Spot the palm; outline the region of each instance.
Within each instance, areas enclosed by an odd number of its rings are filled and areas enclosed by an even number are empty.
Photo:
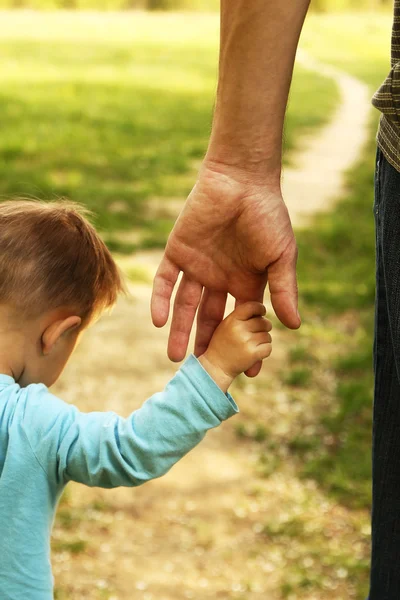
[[[172,360],[181,360],[186,352],[189,334],[196,311],[200,303],[196,344],[196,353],[201,354],[207,347],[213,331],[223,317],[227,292],[235,297],[238,302],[253,300],[262,301],[266,284],[269,277],[272,300],[277,315],[286,326],[297,327],[300,323],[294,308],[296,247],[288,213],[279,193],[272,193],[264,186],[248,186],[215,173],[203,175],[190,194],[169,238],[164,257],[155,280],[152,304],[153,322],[159,326],[164,325],[168,316],[170,296],[180,270],[184,273],[175,301],[168,353]]]

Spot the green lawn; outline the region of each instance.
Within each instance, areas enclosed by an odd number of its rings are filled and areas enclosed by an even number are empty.
[[[370,481],[371,471],[372,365],[373,310],[375,287],[373,197],[374,190],[373,181],[376,132],[378,113],[372,109],[369,142],[357,165],[348,172],[347,182],[348,192],[331,213],[316,218],[310,228],[298,235],[300,255],[299,272],[302,311],[310,328],[306,330],[310,352],[314,341],[328,339],[336,350],[323,358],[314,343],[321,371],[330,371],[336,382],[329,413],[321,415],[321,427],[335,437],[335,443],[325,447],[321,442],[324,437],[308,441],[314,453],[305,466],[305,473],[314,476],[340,500],[347,504],[369,508],[371,499]],[[371,95],[385,77],[389,69],[390,17],[376,15],[349,15],[345,17],[312,17],[308,22],[304,37],[304,46],[320,59],[331,62],[363,80],[370,86]]]
[[[164,209],[149,210],[149,200],[156,199],[158,207],[163,199],[185,198],[194,182],[195,168],[205,152],[210,129],[215,88],[218,45],[218,17],[210,15],[174,15],[55,13],[32,14],[4,13],[0,15],[1,80],[0,109],[2,116],[2,134],[0,140],[0,196],[31,195],[46,199],[64,195],[84,203],[95,211],[98,224],[113,248],[130,250],[137,246],[159,246],[164,244],[174,219]],[[289,112],[285,147],[290,150],[303,132],[321,124],[336,104],[339,95],[331,81],[299,69],[292,95],[293,108]],[[127,229],[140,230],[139,243],[122,246],[113,238],[113,231]],[[308,97],[310,87],[316,91],[318,99],[310,112]]]
[[[0,20],[2,134],[0,138],[0,197],[22,195],[50,198],[63,195],[86,204],[95,211],[97,223],[113,248],[129,250],[136,247],[163,245],[174,218],[161,207],[171,199],[184,198],[194,181],[194,169],[205,152],[210,128],[215,87],[218,44],[218,16],[208,15],[172,14],[1,13]],[[324,328],[339,315],[357,310],[358,333],[345,341],[351,356],[339,356],[336,368],[338,379],[336,413],[323,417],[327,429],[349,428],[347,441],[339,446],[343,460],[330,452],[306,467],[322,479],[328,464],[330,487],[366,505],[369,501],[369,452],[360,452],[362,465],[348,460],[346,446],[362,443],[369,449],[370,410],[365,411],[366,427],[354,430],[351,417],[361,404],[370,407],[371,397],[370,354],[371,316],[374,287],[372,197],[375,117],[371,130],[371,143],[357,168],[349,174],[349,194],[332,214],[317,219],[314,227],[298,236],[300,251],[299,270],[302,312],[313,323],[322,314]],[[385,76],[388,65],[390,19],[387,15],[310,16],[301,42],[310,52],[345,69],[371,84],[371,92]],[[324,123],[339,98],[333,82],[298,68],[295,75],[286,127],[286,156],[305,132]],[[284,379],[289,384],[312,385],[312,379],[300,361]],[[123,245],[113,235],[120,230],[139,231],[138,241]],[[354,469],[364,492],[355,494]],[[317,340],[321,333],[317,324],[314,332]],[[357,237],[352,227],[357,220]],[[332,465],[339,465],[337,474]]]
[[[30,195],[46,198],[65,195],[91,206],[109,244],[119,250],[163,244],[174,219],[161,205],[185,197],[194,181],[194,170],[205,151],[210,128],[216,77],[218,34],[217,16],[160,15],[14,14],[0,14],[2,134],[0,138],[0,196]],[[376,117],[371,115],[371,141],[354,169],[348,174],[348,192],[332,213],[317,218],[309,230],[299,233],[299,279],[304,327],[293,335],[290,361],[279,382],[280,389],[288,393],[293,402],[303,402],[305,397],[313,399],[313,423],[287,442],[287,448],[304,477],[315,479],[321,488],[345,506],[366,515],[370,508],[370,475],[372,388],[371,358],[374,282],[373,178]],[[302,43],[314,56],[335,64],[368,82],[372,93],[388,70],[390,18],[380,15],[310,16]],[[336,89],[330,81],[298,68],[293,86],[286,130],[286,159],[303,133],[321,125],[334,108],[338,98]],[[360,600],[367,596],[368,560],[354,561],[349,558],[345,566],[351,579],[358,584]],[[137,242],[121,246],[114,232],[129,229],[141,232]],[[254,432],[266,456],[270,432],[258,427]],[[322,540],[306,542],[318,561]],[[307,586],[307,592],[320,591],[321,582],[317,577]],[[342,555],[324,560],[343,565]],[[279,467],[276,449],[272,450],[274,468]],[[292,592],[288,583],[283,593],[289,597]]]
[[[330,213],[316,217],[307,229],[298,233],[299,263],[300,308],[303,318],[303,326],[299,333],[287,334],[292,346],[289,363],[282,371],[278,392],[287,394],[293,404],[304,406],[304,413],[311,409],[311,416],[303,417],[296,434],[282,443],[275,441],[272,431],[261,455],[267,463],[269,456],[276,457],[277,446],[285,445],[292,459],[297,463],[299,476],[316,480],[320,489],[346,508],[358,524],[358,541],[365,548],[358,560],[344,548],[341,556],[327,553],[315,562],[313,580],[308,582],[307,593],[323,591],[322,576],[317,575],[327,563],[346,566],[347,581],[356,586],[357,598],[364,600],[368,592],[369,578],[369,534],[367,530],[371,506],[371,453],[373,380],[372,369],[373,313],[375,281],[373,201],[375,142],[378,114],[371,108],[370,139],[357,164],[349,172],[347,178],[347,192]],[[371,96],[389,70],[390,17],[379,15],[348,15],[340,17],[310,17],[303,38],[303,46],[316,57],[339,67],[358,77],[370,86]],[[308,572],[294,563],[287,572],[289,582],[292,574],[302,574],[307,580]],[[307,552],[317,552],[321,541],[316,538],[307,543]],[[281,592],[285,597],[296,591],[289,583]]]
[[[293,457],[299,459],[299,470],[304,476],[316,479],[323,489],[347,507],[369,510],[371,505],[371,440],[373,379],[372,372],[373,310],[375,289],[374,224],[373,213],[375,138],[379,114],[371,107],[370,137],[362,155],[347,175],[347,192],[332,211],[315,217],[308,228],[296,232],[299,249],[298,273],[300,296],[300,309],[303,319],[303,327],[290,337],[289,365],[283,371],[279,385],[300,404],[307,393],[315,396],[315,420],[310,434],[300,433],[287,442]],[[380,14],[309,16],[302,36],[302,46],[317,58],[345,70],[368,84],[372,94],[388,73],[391,17]]]

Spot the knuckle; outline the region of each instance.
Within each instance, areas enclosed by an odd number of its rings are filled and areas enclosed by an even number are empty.
[[[253,311],[258,313],[259,312],[264,310],[265,308],[263,304],[257,301],[250,301],[248,304],[250,310],[250,307]]]
[[[271,344],[266,344],[258,351],[258,355],[260,359],[268,358],[271,354],[272,352],[272,348]]]
[[[251,339],[247,331],[242,331],[240,335],[240,341],[244,344],[248,344]]]
[[[272,327],[269,322],[264,320],[264,328],[266,333],[269,333],[271,331]]]
[[[237,336],[239,335],[241,330],[240,323],[239,321],[234,321],[230,323],[230,328],[233,335]]]
[[[269,357],[271,355],[272,351],[272,346],[269,344],[268,344],[265,350],[265,358]]]
[[[174,305],[177,308],[181,311],[183,310],[192,312],[192,310],[197,308],[198,304],[198,300],[197,302],[196,299],[188,297],[176,297],[176,299]]]

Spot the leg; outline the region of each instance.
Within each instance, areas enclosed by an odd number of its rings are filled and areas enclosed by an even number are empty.
[[[369,600],[400,600],[400,594],[400,174],[386,160],[378,149],[375,191],[375,204],[377,263],[377,278],[374,355],[375,387],[373,418],[372,469],[373,479],[372,534],[371,584]]]

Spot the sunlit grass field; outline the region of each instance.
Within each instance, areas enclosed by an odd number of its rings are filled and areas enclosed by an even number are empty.
[[[127,250],[164,245],[174,217],[161,207],[184,198],[195,181],[195,170],[205,151],[210,130],[216,79],[218,40],[218,16],[205,15],[177,15],[54,13],[4,13],[0,15],[1,80],[0,197],[23,195],[52,198],[64,195],[86,204],[95,211],[95,220],[112,248]],[[298,473],[316,480],[320,487],[340,504],[365,516],[370,509],[372,386],[372,337],[374,282],[373,175],[377,115],[371,110],[371,140],[358,164],[348,174],[348,192],[333,212],[316,218],[309,230],[298,233],[302,329],[293,336],[288,365],[282,365],[281,386],[299,403],[306,393],[317,398],[314,427],[288,442],[290,457],[298,463]],[[371,95],[389,69],[390,18],[386,15],[310,16],[301,43],[310,53],[355,75],[371,86]],[[332,113],[338,101],[337,89],[330,81],[297,67],[291,96],[285,138],[285,158],[289,162],[293,148],[301,145],[303,134],[317,129]],[[311,594],[324,589],[318,561],[321,541],[311,536],[303,541],[315,557],[313,580],[303,567],[293,565],[293,570],[304,570],[304,589]],[[360,600],[367,596],[368,560],[350,560],[345,566],[352,580],[357,582]],[[276,454],[265,430],[255,429],[262,456]],[[123,230],[140,232],[135,241],[122,244],[117,233]],[[343,567],[343,556],[320,557],[322,568],[326,564]],[[288,581],[282,593],[286,598],[295,592],[288,567]],[[301,530],[277,532],[290,543],[291,537],[303,535]],[[318,411],[318,396],[324,399]]]
[[[298,232],[299,258],[298,269],[303,326],[300,332],[293,334],[288,365],[282,368],[281,391],[287,393],[293,403],[302,403],[306,398],[311,400],[315,412],[310,422],[298,436],[287,440],[287,450],[298,466],[298,473],[306,479],[314,479],[322,490],[351,512],[358,523],[360,544],[369,541],[368,523],[371,509],[371,465],[373,390],[372,356],[375,280],[373,197],[374,158],[376,150],[375,137],[379,114],[372,108],[369,142],[358,162],[347,174],[347,192],[333,211],[316,217],[306,230]],[[389,59],[391,17],[371,14],[338,16],[312,17],[308,20],[302,40],[303,46],[317,58],[335,65],[366,82],[373,93],[386,76],[390,68]],[[369,550],[358,558],[326,553],[325,547],[323,554],[314,564],[312,572],[296,563],[286,570],[288,581],[282,589],[283,597],[297,597],[298,585],[290,583],[292,577],[303,581],[307,593],[323,593],[323,573],[327,566],[336,564],[345,569],[347,581],[355,583],[359,600],[365,600],[369,585]],[[268,457],[276,455],[272,438],[256,429],[262,448],[262,456],[268,465]],[[307,552],[316,552],[322,541],[316,536],[307,541]],[[293,536],[290,525],[280,533],[289,545]]]
[[[311,328],[306,328],[304,334],[308,351],[304,353],[307,362],[313,343],[316,350],[328,340],[336,345],[335,354],[328,353],[322,365],[335,375],[336,383],[331,414],[321,415],[321,423],[324,429],[334,436],[335,442],[329,447],[321,446],[321,438],[296,440],[292,445],[296,451],[303,445],[306,452],[312,450],[315,457],[307,462],[304,472],[314,476],[340,500],[355,506],[369,508],[371,499],[370,479],[371,471],[372,367],[373,309],[375,286],[373,195],[374,158],[376,150],[375,137],[379,114],[371,108],[370,140],[357,165],[349,171],[347,179],[348,191],[333,212],[316,218],[309,230],[298,235],[300,253],[299,268],[301,299],[303,310]],[[372,94],[389,72],[390,17],[376,15],[349,15],[345,18],[336,16],[309,18],[303,41],[304,47],[322,60],[335,64],[368,84]],[[302,361],[296,356],[297,369]],[[313,385],[312,379],[306,385]]]
[[[0,19],[0,62],[2,131],[0,139],[0,196],[31,195],[43,198],[66,196],[86,204],[95,211],[97,224],[106,234],[111,246],[120,250],[163,245],[174,220],[163,210],[148,210],[148,200],[185,198],[195,180],[195,169],[205,152],[210,131],[216,83],[219,21],[217,15],[150,15],[143,13],[112,14],[64,13],[2,13]],[[336,89],[331,81],[300,69],[296,75],[286,133],[286,147],[289,152],[301,134],[319,125],[328,118],[338,99]],[[120,245],[113,237],[113,231],[140,229],[140,243]],[[318,99],[309,110],[309,89],[314,89]]]

